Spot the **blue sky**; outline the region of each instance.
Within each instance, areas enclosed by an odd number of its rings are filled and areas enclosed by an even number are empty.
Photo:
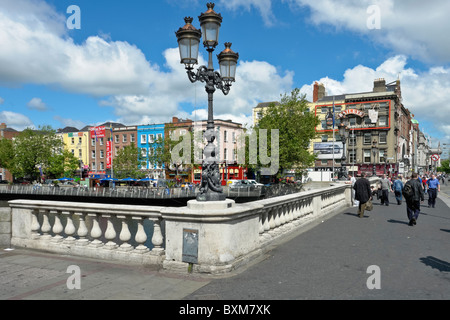
[[[17,129],[47,125],[57,129],[69,125],[77,127],[109,121],[118,121],[129,125],[166,122],[175,116],[200,120],[206,118],[206,95],[203,85],[190,83],[179,60],[175,31],[184,24],[184,16],[194,16],[194,25],[199,29],[198,16],[206,10],[206,1],[192,0],[132,0],[126,1],[72,0],[0,0],[0,120]],[[279,100],[281,94],[288,93],[294,88],[299,88],[311,99],[314,81],[324,82],[329,94],[371,91],[374,78],[384,77],[388,82],[401,78],[405,106],[414,113],[423,130],[437,140],[450,143],[450,122],[444,115],[450,113],[450,45],[447,38],[450,25],[445,13],[450,11],[449,1],[433,0],[433,5],[424,5],[422,1],[366,0],[359,1],[303,0],[217,0],[215,10],[224,16],[217,53],[222,52],[224,42],[233,42],[232,49],[240,54],[237,78],[229,95],[215,94],[215,116],[251,124],[251,110],[258,102]],[[71,15],[66,12],[69,5],[77,5],[81,10],[81,30],[68,30],[65,22]],[[367,22],[380,17],[379,28],[369,28]],[[374,4],[379,10],[379,17],[367,9]],[[201,47],[203,63],[207,52]]]

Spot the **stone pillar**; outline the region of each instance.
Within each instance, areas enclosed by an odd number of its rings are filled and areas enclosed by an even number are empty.
[[[0,208],[0,247],[4,247],[9,248],[11,245],[11,209],[8,207],[4,208]]]

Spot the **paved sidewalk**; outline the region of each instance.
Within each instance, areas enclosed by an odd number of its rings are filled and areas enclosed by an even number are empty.
[[[172,300],[181,299],[208,283],[209,279],[204,279],[196,275],[186,275],[170,274],[150,268],[124,265],[82,258],[72,257],[18,249],[12,251],[0,251],[0,300],[17,300],[21,299],[40,300]],[[75,272],[68,267],[75,266],[79,267],[81,278],[78,290],[74,278]]]
[[[307,231],[303,230],[293,234],[253,264],[226,276],[216,277],[202,275],[176,274],[150,268],[138,267],[83,258],[72,257],[19,249],[11,251],[0,250],[0,300],[32,299],[57,300],[183,300],[281,300],[304,299],[450,299],[450,209],[445,203],[450,204],[450,188],[446,184],[442,189],[435,209],[423,208],[416,226],[408,227],[405,205],[397,206],[391,193],[391,206],[382,206],[376,200],[374,210],[361,219],[357,217],[356,208],[349,208],[311,226]],[[371,266],[378,266],[380,271],[381,289],[368,289],[367,282],[370,275],[367,268]],[[80,289],[69,289],[67,283],[72,284],[72,273],[67,273],[69,267],[74,265],[80,268],[81,276]]]

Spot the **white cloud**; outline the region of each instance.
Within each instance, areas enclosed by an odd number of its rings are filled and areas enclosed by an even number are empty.
[[[86,124],[85,123],[81,121],[68,118],[64,118],[60,116],[54,116],[54,119],[61,123],[63,126],[64,127],[74,127],[78,129],[79,129],[83,128]]]
[[[3,111],[1,112],[0,113],[0,122],[5,123],[10,127],[20,131],[29,127],[33,129],[34,125],[33,122],[26,116],[25,115],[9,111]]]
[[[447,16],[450,11],[450,2],[446,0],[435,0],[431,3],[418,0],[403,1],[385,0],[363,0],[359,1],[349,0],[334,1],[330,0],[287,0],[301,7],[308,7],[311,11],[311,22],[317,25],[331,25],[338,29],[345,29],[363,34],[400,54],[406,54],[414,58],[429,62],[450,63],[450,41],[448,41],[448,31],[450,31],[450,21]],[[380,29],[368,29],[367,20],[371,18],[373,13],[368,13],[366,9],[375,4],[380,10]]]
[[[27,107],[30,109],[32,109],[40,111],[44,111],[48,110],[48,106],[43,102],[41,98],[35,98],[37,97],[33,98],[27,103]]]
[[[272,0],[244,0],[246,1],[238,0],[220,0],[220,6],[232,10],[236,11],[240,11],[242,7],[247,11],[250,11],[253,7],[257,9],[260,13],[266,26],[271,26],[276,23],[276,19],[272,11]]]
[[[75,44],[72,39],[65,34],[65,16],[57,12],[43,1],[16,0],[3,2],[0,6],[0,42],[2,46],[0,53],[0,82],[9,85],[28,83],[59,86],[71,92],[84,93],[99,96],[114,94],[141,94],[147,92],[152,76],[157,72],[157,67],[152,66],[145,58],[144,54],[136,47],[126,42],[116,41],[107,41],[97,36],[90,36],[82,45]]]

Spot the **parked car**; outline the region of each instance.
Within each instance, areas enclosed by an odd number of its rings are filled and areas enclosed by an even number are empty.
[[[248,180],[232,180],[231,184],[229,184],[229,187],[232,188],[255,188],[255,185],[252,183],[248,182]]]
[[[259,183],[255,180],[245,180],[247,181],[251,184],[257,187],[261,187],[264,186],[264,184],[260,183]]]

